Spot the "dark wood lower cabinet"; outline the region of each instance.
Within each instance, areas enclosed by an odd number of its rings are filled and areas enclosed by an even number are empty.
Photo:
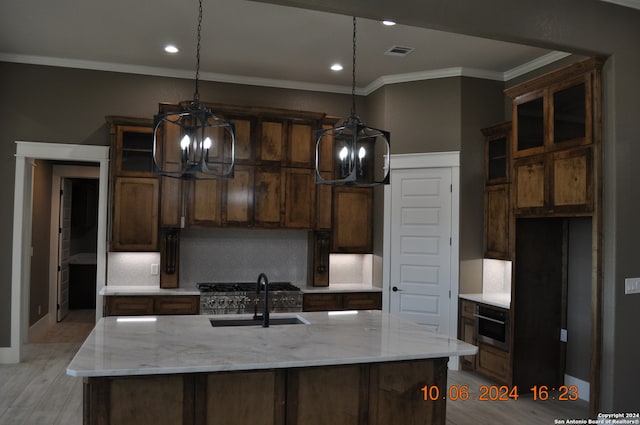
[[[150,315],[188,315],[199,314],[199,295],[142,295],[140,296],[108,296],[104,297],[104,307],[103,316],[127,316]]]
[[[352,310],[382,310],[382,292],[327,292],[325,293],[305,293],[303,300],[303,311],[329,311]]]
[[[156,425],[188,424],[227,425],[382,425],[393,424],[414,425],[445,424],[446,400],[425,401],[421,388],[427,385],[435,385],[442,389],[446,388],[447,370],[447,358],[380,363],[248,371],[127,377],[106,377],[84,378],[84,425],[100,425],[117,424],[122,425],[148,423]]]

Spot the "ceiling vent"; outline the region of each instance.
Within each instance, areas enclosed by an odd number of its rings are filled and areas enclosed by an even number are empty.
[[[392,47],[385,52],[385,55],[398,56],[405,56],[409,54],[414,51],[414,48],[410,47],[402,46],[397,46],[397,45]]]

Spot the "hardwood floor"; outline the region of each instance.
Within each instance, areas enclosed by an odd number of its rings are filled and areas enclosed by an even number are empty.
[[[73,310],[64,321],[48,327],[46,331],[35,337],[23,347],[24,353],[23,362],[13,365],[0,365],[0,425],[58,425],[82,425],[82,379],[70,377],[66,373],[67,366],[93,327],[95,318],[95,310]]]
[[[464,385],[468,386],[470,396],[475,399],[465,400],[447,401],[447,425],[496,425],[500,424],[535,425],[553,425],[555,419],[588,419],[588,402],[583,400],[569,401],[548,400],[544,401],[534,401],[531,394],[522,394],[517,400],[501,401],[483,401],[477,399],[480,394],[479,388],[483,385],[497,385],[493,382],[488,380],[476,374],[464,371],[448,371],[448,385],[460,387]]]
[[[66,367],[93,326],[93,311],[80,311],[62,322],[52,326],[44,335],[37,338],[24,347],[25,357],[22,363],[14,365],[0,365],[0,425],[80,425],[82,421],[82,379],[66,376]],[[531,395],[522,395],[518,400],[502,401],[459,400],[447,402],[447,425],[553,425],[555,419],[584,419],[588,417],[588,402],[580,400],[575,402],[563,401],[533,401]],[[449,371],[448,387],[467,385],[471,396],[478,397],[480,385],[493,385],[478,375],[462,371]]]

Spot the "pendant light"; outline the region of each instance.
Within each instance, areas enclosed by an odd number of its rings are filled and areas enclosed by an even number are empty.
[[[356,99],[355,95],[356,79],[356,17],[353,16],[353,51],[352,74],[352,103],[350,116],[338,126],[329,129],[318,131],[316,135],[316,184],[357,187],[368,187],[389,183],[390,143],[390,132],[370,127],[364,124],[356,113]],[[326,162],[328,159],[333,165],[333,176],[327,179],[323,178],[321,171],[321,164]],[[324,159],[320,157],[326,152],[331,152],[332,157]],[[326,146],[328,142],[330,147]]]
[[[197,180],[233,179],[235,156],[235,131],[234,124],[215,114],[200,102],[199,87],[200,51],[203,8],[200,0],[198,19],[196,57],[195,88],[193,100],[179,110],[167,111],[166,105],[161,105],[159,113],[154,117],[153,150],[154,171],[160,175],[177,178]]]

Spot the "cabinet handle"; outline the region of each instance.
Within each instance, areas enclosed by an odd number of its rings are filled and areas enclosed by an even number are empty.
[[[486,320],[503,325],[506,323],[506,322],[481,315],[477,314],[474,314],[474,317],[481,319]]]

